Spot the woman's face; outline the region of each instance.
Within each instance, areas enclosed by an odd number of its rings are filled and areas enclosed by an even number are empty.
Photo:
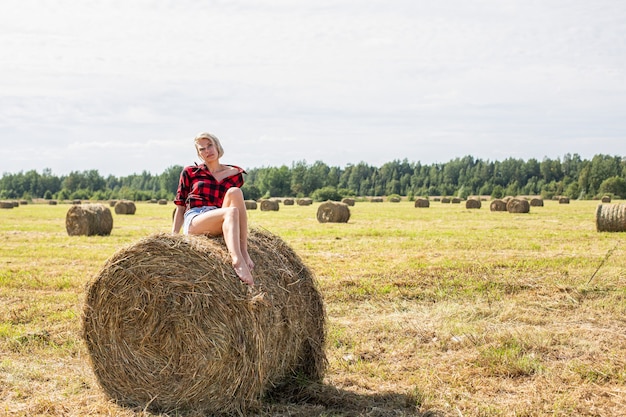
[[[203,138],[198,141],[196,146],[198,154],[206,163],[218,159],[218,152],[217,148],[211,140],[207,138]]]

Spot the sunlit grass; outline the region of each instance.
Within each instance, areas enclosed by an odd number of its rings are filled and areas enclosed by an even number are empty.
[[[348,224],[319,224],[316,219],[317,204],[305,207],[281,205],[278,212],[249,211],[250,227],[267,229],[283,238],[316,274],[328,313],[328,354],[330,366],[325,383],[363,395],[390,391],[405,394],[424,410],[439,410],[447,415],[481,416],[536,415],[618,415],[626,413],[623,388],[626,378],[626,346],[624,339],[626,309],[625,234],[595,232],[595,201],[573,201],[566,206],[550,200],[526,214],[490,212],[487,203],[480,210],[467,210],[463,205],[432,202],[430,208],[415,208],[411,202],[394,203],[356,202]],[[66,203],[55,206],[30,205],[0,212],[0,415],[144,415],[109,403],[97,386],[79,336],[84,285],[115,251],[150,234],[169,231],[173,206],[138,203],[135,216],[114,215],[112,236],[68,236],[65,230]]]

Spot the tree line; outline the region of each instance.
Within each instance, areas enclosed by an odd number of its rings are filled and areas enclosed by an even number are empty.
[[[540,195],[547,200],[556,196],[566,196],[572,199],[591,199],[609,195],[615,198],[626,197],[626,157],[597,154],[591,160],[583,159],[577,154],[565,154],[563,158],[537,160],[533,159],[526,160],[510,158],[500,161],[483,160],[468,156],[451,160],[445,163],[424,164],[406,160],[395,160],[376,167],[363,162],[342,167],[330,166],[319,160],[310,165],[305,161],[294,162],[289,166],[252,168],[246,173],[243,189],[246,200],[273,197],[311,197],[318,201],[354,196],[378,196],[401,195],[412,199],[419,196],[454,196],[465,198],[471,195],[488,195],[497,198],[507,195]],[[73,171],[66,175],[56,176],[47,168],[41,174],[34,170],[16,173],[4,173],[0,179],[0,199],[28,199],[39,198],[63,200],[68,199],[94,200],[127,199],[138,201],[157,199],[174,199],[182,166],[173,165],[157,176],[147,172],[120,177],[100,175],[97,170]]]

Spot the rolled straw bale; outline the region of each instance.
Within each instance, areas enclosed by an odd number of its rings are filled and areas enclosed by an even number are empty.
[[[158,205],[167,205],[168,202],[167,199],[159,199],[157,202]]]
[[[559,204],[569,204],[570,202],[570,201],[569,197],[560,197],[559,200]]]
[[[466,209],[480,209],[482,205],[481,201],[477,198],[471,198],[467,200],[466,199],[465,207],[466,205]]]
[[[48,203],[50,205],[57,205],[57,201],[55,200],[49,200]]]
[[[257,202],[253,200],[245,200],[244,202],[247,210],[256,210],[257,208]]]
[[[129,200],[119,200],[115,205],[114,209],[116,214],[129,215],[134,215],[136,211],[136,207],[134,202]]]
[[[260,210],[263,211],[278,211],[279,209],[279,203],[275,200],[262,200],[260,203]]]
[[[115,207],[115,206],[117,202],[117,200],[110,200],[109,202],[109,206],[111,207]]]
[[[300,198],[295,202],[300,206],[307,206],[312,204],[313,202],[311,198]]]
[[[530,201],[530,206],[535,207],[543,207],[544,205],[543,199],[539,198],[532,198]]]
[[[71,204],[78,205],[82,204],[82,201],[79,199],[75,199],[73,200],[72,200]]]
[[[455,197],[451,199],[451,203],[454,204],[460,204],[461,200],[461,198],[457,197]]]
[[[21,205],[28,205],[28,201],[26,200],[20,200],[19,203]]]
[[[346,197],[347,198],[344,198],[340,201],[350,206],[355,206],[355,200],[354,198],[350,198]]]
[[[258,407],[263,396],[274,387],[322,380],[327,363],[324,350],[325,332],[325,315],[323,302],[313,275],[293,250],[278,237],[261,230],[251,230],[248,246],[250,255],[255,262],[254,275],[256,285],[252,291],[240,282],[232,267],[230,256],[222,238],[166,234],[152,235],[116,252],[88,285],[82,319],[84,337],[95,376],[103,390],[120,404],[160,411],[200,411],[203,415],[244,414]]]
[[[451,199],[448,197],[444,197],[442,198],[441,199],[441,203],[447,204],[451,203]]]
[[[426,198],[416,198],[414,205],[414,207],[421,208],[428,208],[429,206],[429,200]]]
[[[286,206],[292,206],[296,203],[295,202],[293,198],[286,198],[283,200],[283,204]]]
[[[73,236],[83,235],[87,236],[96,235],[110,235],[113,227],[113,220],[111,212],[109,208],[102,204],[86,204],[84,205],[72,205],[66,215],[66,228],[68,235]]]
[[[601,202],[604,203],[610,203],[611,201],[611,196],[606,195],[602,197]]]
[[[520,198],[511,198],[506,204],[506,210],[510,213],[529,213],[530,209],[530,204],[528,200]]]
[[[0,201],[0,208],[5,209],[13,209],[14,207],[13,202],[9,201]]]
[[[396,196],[392,196],[394,197],[389,198],[389,202],[393,202],[396,203],[401,202],[401,198]]]
[[[350,217],[350,210],[347,204],[341,202],[331,201],[330,200],[323,203],[321,203],[317,210],[317,218],[318,222],[323,223],[329,222],[338,223],[347,223]]]
[[[370,200],[370,202],[376,203],[383,202],[383,198],[381,197],[372,197]]]
[[[490,211],[507,211],[507,203],[500,199],[495,199],[491,201],[490,206]]]
[[[598,204],[596,212],[596,228],[598,232],[626,232],[626,204]]]

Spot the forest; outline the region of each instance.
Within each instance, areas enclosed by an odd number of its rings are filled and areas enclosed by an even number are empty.
[[[294,162],[289,166],[252,168],[247,171],[243,188],[245,199],[277,197],[310,197],[317,201],[336,200],[349,196],[354,197],[399,195],[407,197],[452,196],[466,198],[471,195],[491,196],[497,198],[509,195],[540,195],[547,200],[556,196],[566,196],[572,199],[595,199],[607,194],[615,198],[626,197],[626,156],[596,154],[591,160],[583,159],[577,154],[565,154],[562,158],[537,160],[508,158],[501,161],[480,160],[468,155],[442,163],[425,164],[405,160],[395,160],[378,167],[362,162],[341,167],[328,165],[320,160],[310,164],[303,160]],[[171,200],[175,195],[182,166],[174,165],[156,175],[145,171],[121,177],[110,175],[104,177],[97,170],[75,171],[59,176],[46,169],[40,173],[34,170],[15,173],[3,173],[0,179],[0,199],[19,199],[94,200],[127,199],[138,201],[164,198]]]

